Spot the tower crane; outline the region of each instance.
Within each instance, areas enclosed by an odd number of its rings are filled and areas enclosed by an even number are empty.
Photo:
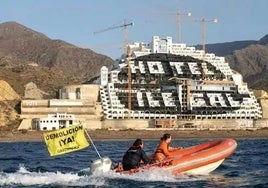
[[[129,26],[133,26],[134,24],[133,22],[127,23],[125,19],[124,21],[124,24],[115,26],[107,27],[109,28],[104,29],[94,32],[94,34],[96,34],[104,32],[115,29],[122,28],[124,29],[124,52],[126,55],[126,56],[125,60],[127,61],[128,69],[127,73],[128,81],[128,118],[132,117],[131,116],[131,82],[131,75],[130,58],[130,53],[131,55],[130,49],[130,45],[129,47],[128,42],[127,27]]]
[[[205,69],[207,69],[206,58],[206,23],[211,22],[217,23],[219,21],[216,19],[207,19],[203,18],[199,20],[195,20],[196,22],[200,22],[202,26],[202,51],[203,49],[202,63],[201,68],[202,66],[202,79],[205,79],[206,76]]]
[[[177,17],[178,31],[178,42],[181,43],[182,42],[181,29],[181,17],[182,15],[191,16],[191,13],[190,12],[186,13],[181,13],[179,9],[177,12]]]
[[[115,29],[123,28],[124,32],[124,51],[126,55],[127,52],[127,47],[126,47],[128,43],[127,28],[129,26],[133,26],[134,24],[133,22],[127,23],[125,19],[124,21],[124,24],[121,25],[111,26],[107,28],[100,30],[94,32],[94,34],[96,34],[104,32]]]
[[[128,26],[132,26],[135,24],[132,22],[130,23],[125,23],[122,25],[108,27],[108,28],[96,31],[93,33],[95,34],[103,32],[114,29],[119,28],[124,28],[124,29]]]

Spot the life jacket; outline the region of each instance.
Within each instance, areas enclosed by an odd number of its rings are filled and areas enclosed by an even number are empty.
[[[164,160],[166,157],[170,157],[171,155],[171,154],[168,148],[169,147],[167,142],[163,140],[164,141],[161,141],[156,150],[154,154],[153,160],[157,162]]]

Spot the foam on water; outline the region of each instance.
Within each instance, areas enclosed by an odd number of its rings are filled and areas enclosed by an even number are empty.
[[[104,181],[100,178],[96,179],[91,178],[87,176],[80,176],[76,173],[72,173],[52,172],[32,172],[28,171],[25,167],[21,166],[17,172],[13,173],[8,173],[0,172],[0,186],[15,185],[33,186],[34,185],[76,185],[80,186],[87,185],[94,185],[99,186],[104,185]]]
[[[154,170],[139,172],[132,174],[123,174],[117,173],[113,171],[108,172],[104,174],[96,173],[91,175],[97,177],[102,177],[110,179],[125,179],[142,182],[160,182],[158,181],[165,182],[176,182],[195,181],[199,180],[203,177],[190,177],[186,175],[182,175],[176,176],[172,175],[168,172],[164,170],[158,169],[154,169]]]
[[[42,185],[54,185],[77,186],[86,186],[90,185],[95,186],[103,186],[107,185],[107,180],[124,179],[141,182],[176,182],[195,181],[201,178],[190,178],[187,176],[173,176],[162,170],[147,171],[129,175],[116,173],[112,171],[105,173],[100,173],[90,174],[88,168],[80,171],[80,173],[71,173],[73,172],[63,173],[58,171],[56,172],[31,172],[26,169],[22,164],[19,168],[19,170],[14,173],[10,173],[0,172],[0,186],[17,185],[27,186]]]

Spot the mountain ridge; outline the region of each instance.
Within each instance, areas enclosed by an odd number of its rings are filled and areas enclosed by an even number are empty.
[[[206,53],[213,53],[219,56],[224,56],[226,60],[229,64],[232,69],[240,73],[243,77],[244,81],[248,83],[249,87],[253,89],[260,89],[268,91],[268,34],[258,40],[254,40],[236,41],[223,43],[209,44],[206,45]],[[202,45],[197,45],[196,48],[198,49],[202,49]]]
[[[235,50],[240,50],[249,46],[253,44],[267,45],[268,43],[268,34],[258,40],[248,40],[236,41],[220,43],[208,44],[206,44],[206,52],[211,53],[213,53],[219,56],[223,56],[232,55]],[[195,45],[196,49],[202,50],[202,45]]]
[[[45,91],[49,90],[49,97],[55,97],[55,93],[58,88],[64,85],[71,84],[81,84],[99,75],[99,71],[102,66],[110,66],[113,61],[110,57],[96,53],[90,49],[80,48],[61,40],[53,40],[41,33],[35,31],[15,22],[8,22],[0,24],[0,79],[6,80],[16,91],[19,95],[23,96],[24,92],[23,86],[28,83],[33,81],[41,89]],[[19,79],[20,85],[17,83]]]

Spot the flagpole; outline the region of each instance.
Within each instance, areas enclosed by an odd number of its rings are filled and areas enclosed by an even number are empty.
[[[101,160],[102,158],[97,149],[96,146],[95,146],[93,141],[88,133],[86,129],[84,129],[86,133],[86,134],[88,137],[93,146],[96,151],[96,152],[98,155]]]

